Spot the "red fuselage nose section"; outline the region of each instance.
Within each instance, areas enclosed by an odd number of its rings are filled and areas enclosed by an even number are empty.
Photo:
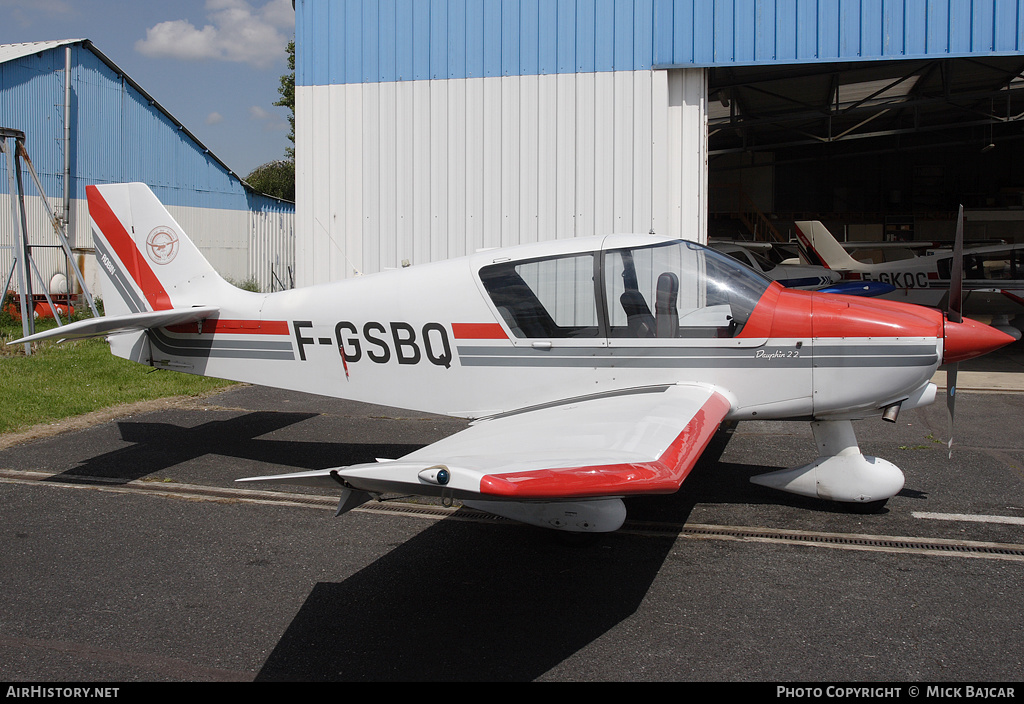
[[[952,322],[947,319],[944,324],[944,340],[943,364],[947,364],[966,360],[986,354],[1015,341],[1013,337],[987,325],[966,318],[960,323]]]
[[[951,322],[938,310],[921,306],[873,298],[796,291],[773,284],[765,293],[742,332],[743,337],[781,337],[846,338],[855,337],[879,339],[905,337],[944,338],[942,364],[953,363],[984,355],[1015,341],[1013,337],[987,325],[968,319],[960,323]]]
[[[874,298],[792,290],[773,284],[765,293],[742,332],[743,337],[848,338],[940,338],[943,333],[943,315],[938,311],[920,306]]]

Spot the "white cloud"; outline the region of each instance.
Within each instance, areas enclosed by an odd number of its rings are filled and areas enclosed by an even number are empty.
[[[263,130],[269,132],[287,132],[290,128],[289,123],[280,116],[261,107],[256,105],[251,105],[248,111],[251,120],[263,122]]]
[[[204,122],[208,125],[213,125],[221,123],[224,119],[222,115],[218,112],[214,111],[209,114]]]
[[[135,49],[146,56],[187,60],[218,60],[246,63],[264,69],[285,58],[285,49],[294,29],[294,15],[290,0],[271,0],[258,9],[246,0],[207,0],[205,7],[209,23],[198,29],[190,22],[184,19],[161,22],[146,30],[146,38],[136,42]]]

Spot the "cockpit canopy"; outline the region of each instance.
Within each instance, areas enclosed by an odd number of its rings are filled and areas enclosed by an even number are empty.
[[[498,312],[515,338],[651,338],[734,337],[740,332],[771,281],[721,253],[690,241],[674,240],[655,244],[497,263],[481,268],[479,277]]]

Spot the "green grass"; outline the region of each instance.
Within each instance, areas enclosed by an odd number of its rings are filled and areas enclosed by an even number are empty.
[[[26,428],[39,423],[49,423],[117,405],[177,396],[198,396],[230,386],[233,382],[150,368],[113,356],[103,339],[72,341],[61,344],[46,342],[37,344],[31,356],[24,355],[22,345],[6,346],[6,342],[21,337],[21,324],[6,317],[0,324],[0,434]],[[47,324],[39,324],[36,331],[46,328]]]

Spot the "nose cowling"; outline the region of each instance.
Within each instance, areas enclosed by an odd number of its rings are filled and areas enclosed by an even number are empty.
[[[958,362],[974,358],[986,354],[1015,341],[1013,337],[994,328],[964,317],[963,322],[958,323],[945,319],[944,326],[943,364]]]

